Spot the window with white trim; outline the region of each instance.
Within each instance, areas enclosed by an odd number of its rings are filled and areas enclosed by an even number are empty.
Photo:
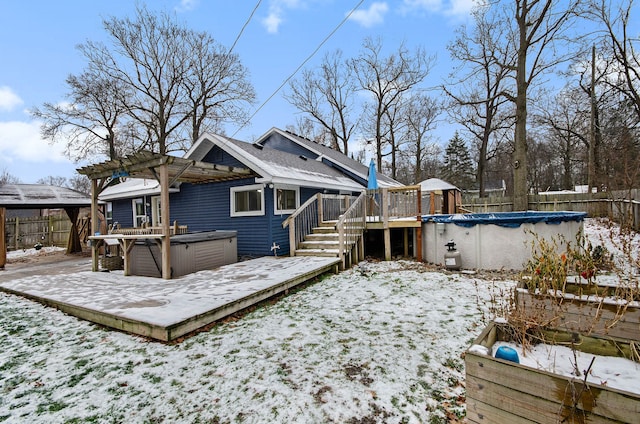
[[[162,225],[161,214],[161,197],[159,196],[155,196],[151,198],[152,214],[152,226],[160,226]]]
[[[105,216],[107,227],[108,229],[113,223],[113,206],[112,202],[107,202],[105,206]]]
[[[290,214],[294,212],[298,208],[299,204],[299,188],[288,187],[284,186],[275,186],[274,189],[274,212],[276,215],[281,214]]]
[[[264,189],[261,183],[260,184],[246,186],[234,187],[230,190],[231,197],[231,209],[230,214],[232,217],[247,216],[259,216],[264,215]]]
[[[141,227],[148,222],[148,218],[146,214],[146,210],[144,200],[144,198],[136,198],[132,200],[133,218],[134,227]]]

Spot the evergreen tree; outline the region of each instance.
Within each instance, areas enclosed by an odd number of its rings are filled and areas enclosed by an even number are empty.
[[[474,171],[473,162],[467,146],[464,140],[456,132],[454,136],[449,142],[445,150],[444,161],[442,172],[442,176],[444,180],[456,186],[462,190],[468,189],[472,187],[474,180]]]

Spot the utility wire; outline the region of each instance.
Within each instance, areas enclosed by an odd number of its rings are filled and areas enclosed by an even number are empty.
[[[256,11],[260,5],[262,1],[263,0],[258,0],[257,4],[256,5],[252,11],[249,17],[245,23],[244,24],[232,45],[230,49],[229,50],[229,54],[232,52],[237,43],[244,31],[247,26],[252,19]]]
[[[266,104],[283,88],[286,83],[292,79],[295,75],[320,49],[337,31],[351,16],[362,4],[365,0],[360,0],[356,5],[334,29],[327,35],[306,59],[291,73],[269,97],[263,102],[243,124],[233,133],[232,138],[249,123]]]

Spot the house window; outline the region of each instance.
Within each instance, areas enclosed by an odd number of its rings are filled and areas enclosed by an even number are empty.
[[[145,225],[148,221],[148,217],[146,216],[146,212],[145,207],[144,198],[136,198],[132,200],[133,214],[133,219],[134,227],[141,227]]]
[[[155,226],[160,226],[162,225],[161,214],[161,207],[160,196],[156,196],[151,198],[152,210],[152,225]]]
[[[112,202],[107,202],[105,206],[105,216],[107,227],[108,229],[113,223],[113,207]]]
[[[231,188],[231,216],[255,216],[264,215],[264,192],[262,184],[236,187]]]
[[[274,189],[275,197],[275,214],[290,214],[294,212],[297,208],[299,204],[299,191],[297,188],[277,187],[277,185]]]

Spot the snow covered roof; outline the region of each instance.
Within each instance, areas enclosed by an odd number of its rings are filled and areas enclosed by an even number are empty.
[[[107,201],[116,199],[140,197],[146,195],[161,195],[161,189],[160,184],[156,179],[134,178],[128,178],[117,184],[111,185],[106,188],[100,193],[99,198],[102,201]],[[169,187],[169,193],[180,192],[179,188],[171,186],[173,187]]]
[[[363,187],[337,170],[319,161],[286,152],[249,143],[218,135],[204,134],[185,155],[192,159],[201,160],[214,145],[219,147],[259,175],[256,179],[256,182],[294,185],[310,187],[349,191],[361,191]]]
[[[336,150],[295,134],[288,131],[283,131],[277,128],[273,128],[259,139],[255,144],[260,144],[274,132],[276,132],[289,139],[308,150],[316,154],[319,158],[324,159],[342,168],[351,172],[366,181],[368,177],[369,167],[359,162]],[[399,182],[382,174],[377,169],[376,174],[379,187],[383,188],[390,187],[399,187],[404,185]]]
[[[78,191],[67,188],[40,184],[5,184],[0,186],[0,207],[4,207],[8,209],[51,208],[82,207],[91,205],[91,197]]]
[[[457,187],[447,182],[437,178],[430,178],[419,183],[422,192],[426,192],[448,190],[459,190]]]

